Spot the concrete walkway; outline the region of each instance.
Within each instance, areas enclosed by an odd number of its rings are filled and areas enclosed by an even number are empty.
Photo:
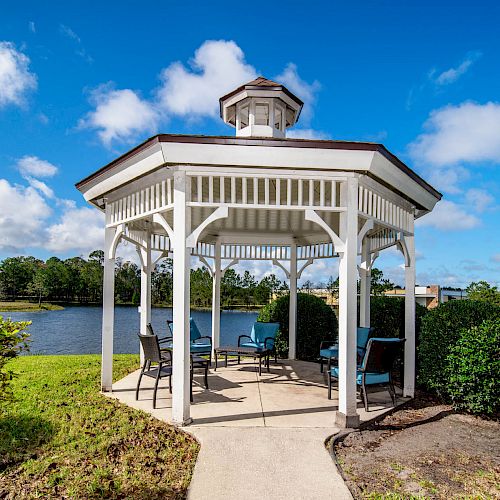
[[[271,364],[271,372],[259,374],[252,360],[245,360],[239,366],[232,362],[228,368],[219,366],[217,372],[210,370],[208,391],[201,386],[202,377],[195,376],[194,403],[191,407],[193,424],[183,429],[200,440],[201,447],[189,491],[190,499],[291,499],[335,499],[352,498],[325,447],[325,440],[340,431],[333,425],[338,402],[335,391],[332,400],[327,400],[326,377],[319,373],[319,365],[300,361],[280,360],[278,365]],[[145,377],[138,402],[134,400],[138,370],[114,384],[112,393],[106,394],[130,406],[141,409],[166,422],[171,422],[171,402],[167,381],[163,379],[158,392],[157,409],[152,409],[152,379]],[[359,410],[361,420],[371,419],[390,408],[390,400],[386,391],[370,395],[370,411]]]

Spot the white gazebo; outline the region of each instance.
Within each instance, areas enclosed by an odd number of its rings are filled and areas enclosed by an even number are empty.
[[[140,318],[141,332],[145,334],[151,315],[151,271],[158,259],[173,257],[173,319],[174,323],[172,421],[184,425],[190,422],[189,371],[190,264],[192,256],[198,257],[211,271],[213,279],[212,332],[214,348],[219,345],[220,323],[220,282],[225,269],[242,260],[268,260],[282,268],[290,282],[289,359],[295,359],[297,281],[305,267],[318,259],[339,258],[339,394],[337,426],[357,426],[356,380],[357,276],[361,279],[360,326],[370,326],[370,274],[373,263],[380,251],[391,246],[399,248],[404,256],[406,297],[405,318],[404,395],[413,397],[415,373],[415,265],[414,220],[432,210],[441,194],[380,144],[343,141],[286,139],[286,130],[298,121],[303,102],[282,85],[261,77],[240,87],[220,99],[221,118],[236,129],[236,136],[162,135],[154,136],[76,184],[86,200],[105,212],[105,249],[102,336],[102,391],[112,389],[115,251],[120,240],[126,240],[137,246],[141,261],[141,295]]]

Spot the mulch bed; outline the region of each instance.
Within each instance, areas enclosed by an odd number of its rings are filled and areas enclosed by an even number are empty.
[[[441,498],[461,497],[486,498],[500,498],[500,422],[454,413],[451,407],[440,404],[424,394],[420,394],[410,404],[361,430],[352,433],[337,441],[334,447],[335,456],[354,498],[410,498],[414,497]]]

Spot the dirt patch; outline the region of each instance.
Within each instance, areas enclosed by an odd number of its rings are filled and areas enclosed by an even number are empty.
[[[436,404],[431,400],[422,397],[412,402],[411,406],[400,410],[363,430],[349,434],[345,439],[336,444],[335,453],[353,494],[357,498],[397,495],[406,498],[414,496],[418,497],[443,498],[471,496],[475,498],[500,498],[500,423],[471,416],[453,413],[450,407]]]

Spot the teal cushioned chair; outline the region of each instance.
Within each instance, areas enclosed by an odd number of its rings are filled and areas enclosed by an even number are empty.
[[[320,372],[323,373],[323,369],[324,361],[327,360],[329,365],[331,360],[332,359],[338,359],[338,343],[332,344],[332,341],[322,341],[320,345]],[[362,359],[365,353],[369,337],[372,331],[372,328],[366,327],[357,327],[357,354],[359,359]]]
[[[357,367],[356,382],[359,387],[364,403],[365,410],[368,411],[367,387],[377,385],[386,385],[394,406],[396,401],[396,395],[392,380],[391,372],[395,361],[405,340],[397,338],[372,338],[368,340],[365,354],[361,362]],[[332,379],[338,379],[340,369],[336,366],[330,368],[328,379],[328,399],[331,399],[331,395]]]
[[[212,348],[212,339],[208,336],[202,336],[200,331],[198,328],[196,323],[192,317],[190,319],[190,350],[192,354],[205,355],[211,356]],[[167,320],[167,324],[170,332],[170,336],[160,340],[161,348],[173,348],[173,320]]]
[[[250,336],[246,335],[240,335],[238,339],[238,346],[243,347],[251,347],[270,350],[274,354],[275,362],[277,362],[277,355],[275,347],[275,339],[280,327],[279,323],[254,322]]]

